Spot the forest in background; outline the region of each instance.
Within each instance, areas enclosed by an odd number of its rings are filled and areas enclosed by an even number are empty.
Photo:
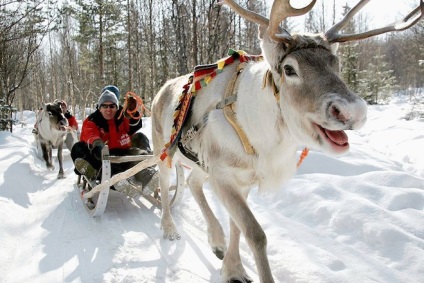
[[[117,85],[123,94],[130,90],[141,96],[148,107],[160,87],[169,79],[191,72],[196,65],[212,63],[226,56],[230,48],[243,50],[251,54],[261,54],[257,32],[257,25],[246,21],[231,11],[228,7],[216,5],[216,0],[170,0],[166,1],[142,0],[78,0],[74,1],[40,0],[0,0],[0,99],[3,105],[12,105],[20,111],[38,109],[43,103],[65,98],[74,110],[93,107],[103,86],[109,84]],[[424,20],[406,31],[391,33],[361,41],[341,44],[338,51],[343,79],[353,90],[362,96],[370,103],[378,103],[395,90],[409,90],[411,96],[416,89],[424,88]],[[340,14],[335,13],[335,0],[318,0],[312,11],[304,16],[304,32],[325,32],[351,8],[346,4]],[[257,0],[238,0],[239,4],[269,18],[269,3]],[[367,17],[356,17],[344,31],[351,32],[367,30],[369,25]],[[291,18],[281,24],[289,31],[298,26]]]

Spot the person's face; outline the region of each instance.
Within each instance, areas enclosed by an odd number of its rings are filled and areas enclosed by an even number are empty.
[[[108,120],[113,119],[118,109],[116,104],[110,102],[106,102],[102,104],[101,104],[99,108],[101,113],[106,120]]]

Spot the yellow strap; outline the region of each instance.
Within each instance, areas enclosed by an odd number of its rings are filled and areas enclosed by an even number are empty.
[[[236,119],[234,107],[234,103],[229,104],[223,107],[224,115],[229,123],[230,123],[238,135],[243,146],[247,154],[255,154],[255,151],[253,147],[250,143],[247,136],[242,128],[238,123]],[[238,77],[245,65],[243,63],[238,66],[238,70],[231,78],[226,90],[224,99],[227,97],[231,96],[235,89],[238,81]]]
[[[274,95],[278,103],[280,100],[280,94],[278,89],[276,85],[275,84],[271,71],[272,70],[267,70],[263,78],[262,87],[262,89],[264,89],[269,86],[272,88],[273,92]],[[281,79],[284,80],[284,76],[282,76]]]

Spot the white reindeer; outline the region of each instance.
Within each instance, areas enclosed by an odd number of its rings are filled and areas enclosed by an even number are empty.
[[[323,35],[292,35],[278,26],[286,18],[307,13],[315,4],[315,0],[300,10],[290,6],[289,0],[274,0],[269,19],[242,8],[231,0],[221,0],[243,17],[258,24],[264,61],[247,63],[242,70],[240,65],[236,63],[229,65],[204,88],[198,91],[191,106],[190,116],[182,129],[182,137],[179,148],[173,157],[173,161],[179,159],[193,168],[187,180],[188,185],[206,220],[208,228],[208,240],[214,253],[223,260],[221,273],[223,282],[252,282],[242,264],[239,251],[240,232],[244,236],[254,255],[260,282],[274,283],[266,252],[267,240],[265,233],[249,208],[246,199],[252,187],[257,186],[261,192],[277,188],[296,172],[298,147],[307,147],[338,155],[347,152],[349,148],[348,138],[344,130],[355,130],[363,126],[366,121],[367,104],[358,96],[350,91],[339,77],[339,64],[333,43],[358,40],[386,32],[406,29],[416,23],[422,16],[424,9],[423,0],[419,0],[421,5],[401,21],[384,28],[357,34],[344,34],[338,33],[347,23],[369,0],[362,0],[338,23]],[[188,82],[190,74],[169,81],[164,85],[155,98],[152,106],[153,142],[155,154],[159,154],[169,141],[174,120],[173,115],[184,85]],[[165,238],[172,240],[180,237],[170,213],[168,197],[169,178],[171,170],[165,162],[159,162],[160,182],[163,208],[161,222]],[[228,250],[226,244],[223,229],[208,205],[202,190],[206,178],[230,215],[230,236]],[[226,119],[226,111],[232,111],[236,122]],[[199,162],[192,161],[194,155]],[[227,100],[223,99],[229,91]]]

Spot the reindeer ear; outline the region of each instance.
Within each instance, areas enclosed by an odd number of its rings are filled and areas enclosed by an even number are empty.
[[[331,51],[332,54],[335,55],[337,54],[338,46],[339,48],[339,43],[334,43],[330,45]]]
[[[260,43],[262,52],[262,54],[267,62],[268,62],[271,68],[275,68],[275,70],[277,70],[281,58],[286,52],[288,46],[287,44],[282,42],[278,42],[271,38],[267,32],[264,32]]]
[[[260,40],[263,40],[264,36],[266,36],[266,34],[267,26],[261,25],[259,25],[258,28],[258,36]]]

